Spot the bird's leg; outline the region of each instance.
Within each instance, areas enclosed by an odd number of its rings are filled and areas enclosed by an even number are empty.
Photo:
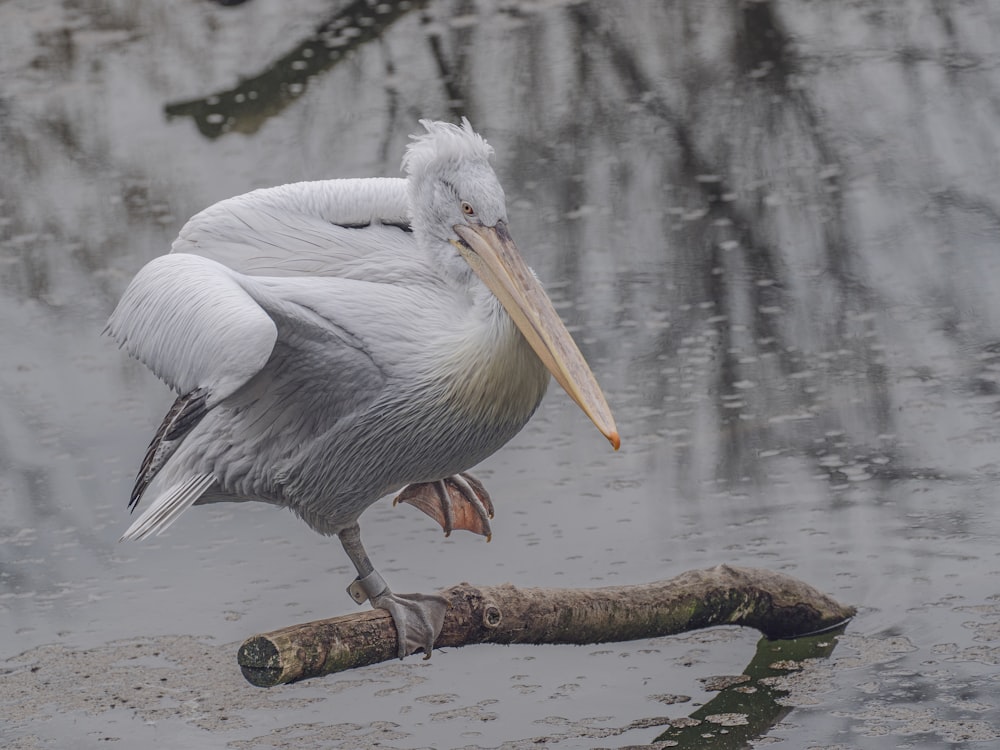
[[[448,603],[444,597],[424,594],[394,594],[371,563],[361,541],[359,524],[355,523],[337,534],[344,548],[357,570],[358,576],[348,589],[348,593],[360,604],[369,599],[373,607],[387,610],[393,619],[397,632],[399,659],[423,648],[426,660],[430,658],[434,642],[442,627]]]
[[[492,534],[490,520],[494,515],[494,509],[490,496],[480,481],[469,473],[459,473],[441,480],[408,485],[394,499],[392,504],[406,503],[418,508],[439,523],[448,537],[453,529],[465,529],[484,536],[490,541]]]

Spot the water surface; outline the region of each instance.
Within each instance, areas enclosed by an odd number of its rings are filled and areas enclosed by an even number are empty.
[[[448,538],[413,509],[376,505],[363,517],[370,554],[397,591],[426,590],[459,582],[589,586],[649,581],[724,562],[789,572],[861,610],[830,657],[788,681],[790,711],[761,741],[806,748],[986,747],[1000,735],[1000,569],[996,491],[1000,445],[1000,163],[1000,11],[990,3],[636,2],[341,2],[257,0],[240,5],[9,0],[0,6],[0,604],[2,744],[20,748],[104,747],[108,741],[199,747],[614,747],[652,742],[665,718],[685,717],[714,695],[698,678],[740,673],[754,655],[755,633],[729,629],[655,641],[585,647],[474,647],[262,692],[243,683],[233,654],[249,634],[353,610],[343,589],[354,574],[340,548],[278,509],[247,506],[198,508],[152,543],[120,545],[129,490],[145,445],[171,399],[167,389],[99,333],[131,275],[168,246],[186,217],[217,200],[261,186],[328,177],[394,175],[416,119],[469,117],[495,148],[515,235],[605,386],[624,440],[617,455],[556,388],[522,434],[478,469],[498,504],[492,544],[460,533]]]

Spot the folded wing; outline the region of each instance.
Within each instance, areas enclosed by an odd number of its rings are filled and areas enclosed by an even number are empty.
[[[129,505],[134,508],[142,494],[185,437],[212,406],[232,394],[262,369],[270,356],[278,333],[274,322],[240,286],[232,272],[215,261],[191,255],[178,254],[159,257],[148,263],[133,279],[110,318],[106,330],[129,354],[141,361],[180,395],[147,450]],[[216,481],[212,473],[194,473],[165,489],[138,520],[124,533],[123,538],[140,538],[164,529]]]
[[[141,269],[129,285],[109,320],[106,330],[129,354],[143,363],[180,395],[202,388],[208,407],[229,396],[261,369],[270,357],[277,337],[277,329],[271,318],[240,285],[231,271],[216,261],[188,254],[171,254],[156,258]]]
[[[385,252],[387,248],[405,248],[408,244],[399,235],[409,234],[410,214],[406,180],[391,178],[343,179],[296,183],[258,190],[219,202],[195,215],[185,225],[172,246],[172,252],[195,254],[214,259],[246,275],[283,276],[337,276],[358,278],[364,275],[364,269],[379,262],[373,257]]]

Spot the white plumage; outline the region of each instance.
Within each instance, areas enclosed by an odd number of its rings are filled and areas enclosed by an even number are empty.
[[[399,227],[409,226],[411,219],[406,179],[395,178],[367,178],[305,182],[262,189],[222,201],[202,211],[187,222],[172,246],[173,253],[191,253],[215,259],[244,274],[275,276],[306,275],[345,276],[354,267],[360,275],[378,254],[398,255],[399,244],[395,237]],[[369,227],[367,232],[355,231],[362,227]]]
[[[378,498],[406,486],[400,495],[450,529],[466,528],[488,535],[492,504],[481,485],[464,472],[507,442],[528,420],[542,398],[550,370],[617,448],[618,435],[600,389],[534,276],[524,264],[508,232],[504,194],[489,163],[493,150],[464,120],[462,126],[422,121],[427,133],[415,137],[403,158],[407,179],[329,180],[260,190],[221,202],[194,216],[181,231],[171,254],[153,260],[133,279],[107,324],[113,338],[179,394],[147,450],[132,497],[133,506],[148,494],[153,499],[123,537],[139,539],[167,528],[191,504],[252,499],[290,508],[318,532],[338,535],[360,574],[352,592],[392,612],[400,637],[400,655],[422,648],[429,654],[445,610],[437,597],[394,595],[371,566],[359,539],[358,516]]]

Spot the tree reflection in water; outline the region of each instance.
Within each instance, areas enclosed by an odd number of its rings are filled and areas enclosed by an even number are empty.
[[[675,534],[665,541],[681,569],[757,545],[803,577],[853,574],[855,582],[837,597],[900,612],[917,605],[905,592],[948,575],[957,548],[978,572],[995,554],[987,540],[999,522],[991,488],[995,479],[1000,370],[1000,254],[998,11],[990,2],[927,3],[693,0],[609,2],[260,2],[228,8],[207,4],[68,2],[37,12],[16,2],[0,5],[3,87],[0,103],[0,333],[5,350],[0,371],[0,588],[11,597],[4,622],[37,626],[58,602],[105,583],[140,439],[160,413],[162,391],[96,337],[133,271],[167,248],[183,219],[215,200],[263,185],[334,176],[398,174],[398,156],[417,118],[468,116],[496,147],[518,239],[609,389],[626,441],[619,469],[593,454],[542,408],[538,477],[570,443],[576,465],[595,466],[591,524],[612,528],[621,516],[608,487],[636,487],[637,507]],[[907,579],[889,593],[867,581],[894,580]],[[767,527],[750,533],[744,525],[761,516]],[[962,569],[966,586],[989,584]],[[709,545],[712,559],[685,562]],[[992,589],[965,594],[984,602]]]

